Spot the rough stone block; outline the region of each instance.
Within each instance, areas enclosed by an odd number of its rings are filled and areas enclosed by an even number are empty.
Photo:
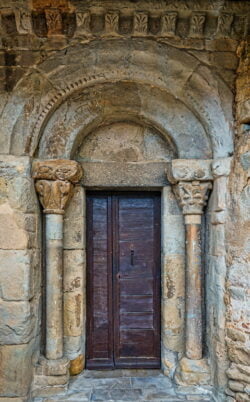
[[[73,360],[77,357],[82,354],[82,355],[85,354],[85,330],[83,327],[82,334],[79,336],[64,336],[64,343],[65,355],[68,359]]]
[[[0,314],[1,318],[0,327],[0,343],[8,345],[13,344],[20,344],[29,342],[34,336],[35,326],[35,322],[37,318],[37,312],[36,310],[37,306],[33,300],[32,304],[27,301],[21,301],[17,302],[13,301],[6,301],[0,300]]]
[[[64,249],[85,249],[86,245],[85,234],[85,193],[83,187],[76,187],[74,191],[74,195],[70,201],[65,213],[64,222]]]
[[[32,292],[31,263],[31,252],[22,250],[0,250],[0,259],[1,263],[0,276],[0,294],[3,299],[8,300],[16,301],[21,300],[28,300],[32,297]]]
[[[174,194],[172,190],[172,186],[165,186],[162,191],[162,214],[166,216],[169,215],[182,215],[182,211],[181,210]]]
[[[5,397],[26,396],[29,390],[32,377],[32,366],[31,361],[33,350],[33,342],[27,344],[21,345],[8,345],[0,346],[0,369],[1,373],[0,378],[0,395]]]
[[[210,368],[206,359],[196,360],[191,360],[184,357],[179,361],[179,365],[176,370],[175,379],[177,384],[184,385],[209,385],[211,380],[210,377]]]
[[[185,230],[183,216],[181,215],[163,215],[162,220],[162,249],[163,253],[167,255],[172,254],[185,254]]]
[[[206,181],[213,180],[211,168],[211,160],[186,159],[174,159],[168,164],[167,175],[168,173],[168,178],[171,183],[175,183],[179,181],[194,181],[192,180]]]
[[[68,359],[64,357],[65,358],[54,360],[49,360],[42,356],[41,355],[39,361],[36,367],[36,374],[38,375],[53,376],[63,376],[68,374],[69,366],[70,363]]]
[[[28,248],[28,237],[27,233],[24,229],[19,226],[19,220],[17,215],[13,209],[12,209],[8,203],[0,204],[0,245],[1,249],[24,249]]]

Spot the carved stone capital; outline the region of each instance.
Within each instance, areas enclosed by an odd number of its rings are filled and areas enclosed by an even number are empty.
[[[44,209],[44,213],[57,214],[63,214],[66,206],[73,192],[73,184],[77,183],[82,178],[82,171],[81,167],[77,162],[68,160],[51,160],[47,161],[36,161],[33,165],[33,177],[35,180],[35,187],[42,205]]]
[[[51,214],[64,214],[64,210],[68,201],[72,194],[73,186],[71,182],[65,181],[55,180],[57,181],[47,180],[38,180],[35,184],[36,191],[38,191],[39,199],[44,209],[44,213]]]
[[[208,197],[208,193],[212,186],[211,182],[206,182],[194,181],[188,182],[180,181],[179,183],[174,185],[173,189],[177,199],[182,208],[184,215],[200,215],[203,213],[203,209],[206,204]]]

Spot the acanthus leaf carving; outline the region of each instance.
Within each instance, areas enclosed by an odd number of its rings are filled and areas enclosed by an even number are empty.
[[[207,182],[193,181],[189,182],[181,181],[173,187],[174,192],[179,203],[182,208],[184,215],[200,215],[203,213],[203,209],[207,202],[208,197],[208,193],[212,186],[211,182]]]
[[[134,15],[134,34],[137,35],[142,36],[147,34],[148,32],[148,15],[144,12],[136,12]]]
[[[62,33],[62,17],[59,9],[54,9],[48,8],[46,9],[45,10],[46,21],[48,32],[48,36],[55,35],[61,35]]]
[[[91,16],[89,11],[85,11],[87,12],[77,12],[76,15],[76,29],[75,36],[85,36],[90,34],[90,24]]]
[[[205,21],[206,17],[205,14],[204,14],[198,13],[200,14],[193,14],[190,21],[190,29],[189,33],[190,37],[202,37],[204,30]]]
[[[177,17],[177,13],[175,12],[171,12],[162,16],[161,21],[161,35],[164,36],[174,36],[175,34]]]
[[[38,193],[40,201],[44,209],[44,213],[63,214],[67,203],[72,195],[73,187],[72,183],[67,181],[55,180],[57,181],[49,180],[38,180],[35,185],[36,190]]]
[[[105,14],[105,32],[108,34],[118,34],[119,30],[119,13],[115,11],[111,12],[109,12]]]

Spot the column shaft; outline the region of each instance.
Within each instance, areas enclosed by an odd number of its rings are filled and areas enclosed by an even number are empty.
[[[190,223],[185,225],[186,229],[186,335],[185,333],[186,341],[186,356],[190,359],[197,360],[202,358],[202,311],[201,307],[202,299],[201,287],[202,289],[201,272],[201,233],[200,224],[194,224]]]
[[[46,349],[45,351],[47,359],[59,359],[63,357],[63,285],[62,281],[63,265],[63,215],[57,214],[45,214],[46,224]]]

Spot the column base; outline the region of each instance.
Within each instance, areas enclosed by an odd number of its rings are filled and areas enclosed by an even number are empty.
[[[185,386],[194,385],[210,385],[211,381],[210,368],[208,364],[207,359],[193,360],[183,357],[179,362],[175,374],[175,382],[179,385]]]
[[[63,358],[55,360],[49,360],[42,356],[41,356],[37,365],[36,364],[35,373],[32,390],[32,397],[44,397],[53,395],[58,394],[63,394],[67,391],[69,378],[69,368],[70,362],[67,358]]]

